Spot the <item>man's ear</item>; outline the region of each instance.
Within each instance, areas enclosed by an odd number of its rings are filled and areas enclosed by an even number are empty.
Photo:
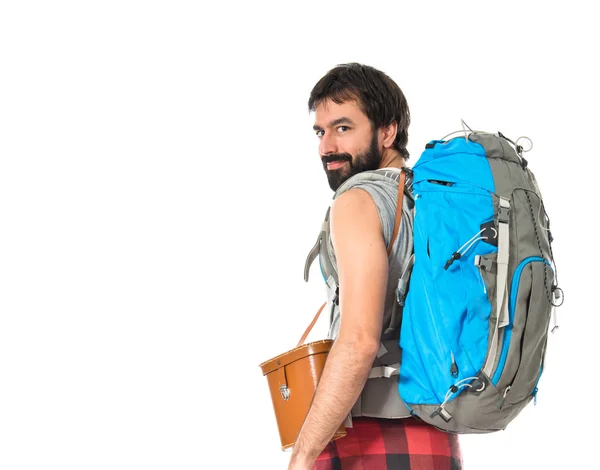
[[[387,126],[381,128],[382,134],[382,143],[384,148],[391,148],[395,140],[397,133],[398,125],[395,119],[392,123]]]

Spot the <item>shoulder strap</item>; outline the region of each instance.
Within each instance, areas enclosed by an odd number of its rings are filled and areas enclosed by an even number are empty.
[[[406,176],[405,171],[401,171],[398,188],[398,200],[396,209],[394,229],[391,241],[387,251],[388,256],[389,256],[399,232],[402,212],[404,191]],[[298,346],[302,345],[308,336],[318,319],[327,302],[325,302],[318,310],[314,318],[298,342]],[[305,280],[307,277],[305,271]]]

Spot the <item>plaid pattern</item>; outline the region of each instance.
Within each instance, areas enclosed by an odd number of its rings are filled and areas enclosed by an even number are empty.
[[[330,443],[319,456],[312,470],[460,470],[462,466],[462,459],[457,435],[443,432],[414,418],[400,419],[381,419],[380,418],[353,418],[353,428],[347,428],[347,435]]]

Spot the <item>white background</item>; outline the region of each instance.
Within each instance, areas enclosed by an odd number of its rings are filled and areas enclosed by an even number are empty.
[[[503,433],[462,437],[465,469],[590,468],[597,455],[597,377],[594,365],[600,327],[596,277],[598,273],[596,197],[598,157],[598,32],[587,2],[383,2],[358,3],[336,2],[199,2],[159,1],[47,2],[0,2],[0,467],[4,469],[285,469],[290,454],[281,452],[267,385],[257,364],[293,347],[325,298],[317,265],[308,284],[301,280],[305,256],[313,244],[331,195],[317,153],[317,141],[306,105],[312,85],[334,65],[357,60],[383,70],[398,83],[406,95],[412,116],[408,145],[413,165],[427,142],[459,128],[461,117],[473,128],[532,138],[535,147],[527,156],[540,185],[552,223],[556,264],[566,300],[559,312],[560,330],[551,337],[536,407],[531,405]],[[325,316],[307,340],[322,339],[327,328]]]

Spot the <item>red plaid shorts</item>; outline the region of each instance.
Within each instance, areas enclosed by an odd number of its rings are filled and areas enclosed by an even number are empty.
[[[314,464],[313,470],[460,470],[462,466],[462,459],[457,435],[443,432],[414,418],[399,419],[353,418],[353,428],[347,428],[347,435],[328,444]]]

